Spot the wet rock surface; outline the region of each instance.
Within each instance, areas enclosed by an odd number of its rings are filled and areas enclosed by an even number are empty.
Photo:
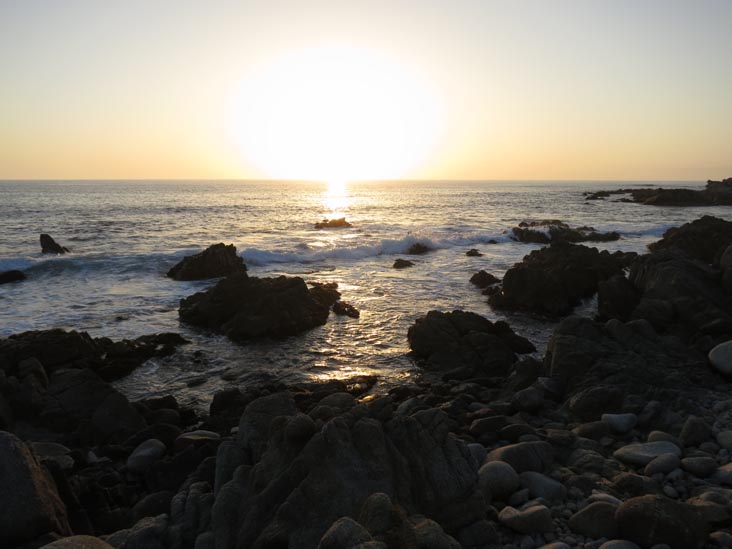
[[[606,242],[620,240],[620,234],[616,232],[598,232],[595,228],[588,226],[573,227],[560,220],[541,220],[543,221],[522,222],[511,230],[511,238],[524,243],[547,244],[555,242],[567,242],[571,243],[590,242]]]
[[[40,234],[40,242],[42,253],[52,254],[56,254],[58,255],[68,253],[71,251],[69,249],[59,244],[48,234]]]

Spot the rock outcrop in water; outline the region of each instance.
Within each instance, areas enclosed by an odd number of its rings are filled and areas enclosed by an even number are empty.
[[[393,264],[393,268],[398,269],[402,269],[410,267],[414,265],[414,262],[407,260],[399,258],[395,260]]]
[[[25,274],[21,271],[17,270],[10,270],[8,271],[0,272],[0,284],[3,284],[25,280],[27,278]]]
[[[506,376],[510,367],[517,361],[517,353],[529,353],[536,350],[530,341],[514,333],[506,322],[493,322],[475,313],[460,311],[447,312],[431,311],[425,316],[418,318],[408,331],[408,339],[411,349],[423,360],[426,368],[445,372],[459,368],[472,371],[472,375]]]
[[[69,252],[69,249],[60,245],[48,234],[40,234],[40,244],[42,249],[42,253],[57,254],[64,254]]]
[[[586,200],[603,200],[613,195],[626,195],[630,197],[621,199],[621,201],[634,202],[657,206],[699,206],[732,205],[732,177],[721,181],[708,181],[705,188],[697,190],[689,189],[639,188],[635,189],[631,188],[608,191],[585,192]]]
[[[623,273],[623,269],[635,258],[636,254],[611,253],[593,248],[562,242],[557,242],[548,247],[533,251],[505,273],[500,291],[489,296],[489,304],[498,309],[514,309],[525,310],[552,316],[563,316],[569,314],[580,301],[595,294],[601,281]]]
[[[299,277],[258,278],[248,277],[245,272],[227,277],[208,290],[200,292],[181,300],[179,310],[180,317],[184,322],[212,330],[225,335],[234,341],[241,342],[264,338],[283,338],[298,334],[325,323],[331,306],[338,300],[339,295],[335,288],[325,286],[309,288],[303,279]]]
[[[314,227],[317,229],[342,228],[348,228],[352,227],[352,224],[346,221],[345,217],[334,219],[324,219],[320,222],[315,223]]]
[[[524,222],[520,223],[518,227],[514,227],[511,232],[512,239],[527,243],[548,244],[554,242],[565,242],[576,243],[590,241],[598,242],[617,241],[621,236],[616,232],[598,232],[594,227],[584,226],[573,228],[563,221],[557,220],[542,220],[544,221]]]
[[[211,246],[202,252],[191,256],[187,256],[168,271],[167,276],[176,280],[198,280],[222,277],[247,271],[247,267],[243,262],[242,258],[237,255],[234,244],[226,245],[219,243]]]

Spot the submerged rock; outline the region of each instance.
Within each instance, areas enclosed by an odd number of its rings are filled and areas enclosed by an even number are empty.
[[[42,249],[42,253],[61,254],[69,253],[69,249],[60,245],[49,235],[44,233],[40,235],[40,244]]]
[[[360,312],[352,305],[346,302],[342,301],[338,301],[333,304],[333,312],[338,315],[347,316],[354,318],[360,318]]]
[[[221,333],[235,341],[241,342],[264,338],[283,338],[301,333],[317,326],[325,324],[331,307],[337,298],[329,292],[309,288],[301,277],[256,278],[247,276],[244,272],[225,278],[206,291],[197,293],[181,300],[178,315],[185,322]]]
[[[414,265],[414,262],[410,261],[399,258],[397,259],[396,259],[393,265],[393,268],[397,269],[401,269],[410,267]]]
[[[425,316],[418,318],[408,331],[408,340],[411,348],[417,355],[425,360],[425,367],[440,370],[449,370],[459,367],[467,367],[483,374],[496,375],[506,375],[511,365],[517,360],[516,353],[530,353],[536,349],[530,341],[514,333],[508,324],[501,321],[494,323],[475,313],[460,311],[447,312],[431,311]]]
[[[430,247],[422,243],[417,242],[413,244],[408,248],[406,253],[412,255],[421,255],[434,250]]]
[[[28,277],[21,271],[17,270],[10,270],[8,271],[0,272],[0,284],[15,282],[24,280]]]
[[[226,245],[218,243],[197,254],[185,257],[168,271],[167,276],[176,280],[184,281],[191,280],[199,280],[226,276],[247,271],[246,265],[244,265],[242,258],[237,255],[234,244]]]
[[[314,227],[317,229],[338,228],[348,228],[352,227],[352,224],[346,221],[345,217],[334,219],[324,219],[320,222],[315,223]]]

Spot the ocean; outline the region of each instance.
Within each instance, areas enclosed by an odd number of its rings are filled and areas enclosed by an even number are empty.
[[[63,328],[118,339],[169,331],[179,332],[192,342],[170,358],[152,360],[116,384],[130,399],[172,393],[184,403],[205,407],[218,389],[270,379],[289,382],[375,373],[384,388],[403,382],[418,371],[408,355],[407,330],[414,320],[428,311],[462,309],[509,322],[517,332],[533,341],[541,354],[556,322],[520,313],[493,312],[480,292],[468,280],[480,268],[499,276],[537,246],[512,241],[506,232],[522,221],[554,219],[622,234],[620,241],[589,245],[604,249],[642,252],[667,229],[707,214],[725,217],[724,208],[655,207],[615,201],[585,201],[582,191],[653,185],[701,187],[704,182],[604,182],[398,181],[330,185],[300,182],[164,181],[0,181],[0,270],[21,269],[29,276],[25,282],[0,286],[0,336],[36,329]],[[359,319],[331,316],[326,325],[288,340],[240,345],[178,322],[178,300],[211,285],[213,281],[177,282],[164,276],[168,269],[185,256],[218,242],[234,243],[253,276],[293,275],[309,281],[337,282],[343,299],[362,311]],[[46,232],[73,253],[56,257],[40,254],[39,234]],[[313,227],[318,220],[345,216],[353,228],[318,230]],[[418,241],[436,250],[423,256],[406,256],[407,248]],[[416,266],[399,271],[391,267],[397,257],[412,259]],[[577,314],[593,315],[592,300],[577,309]],[[483,257],[467,257],[465,251],[478,247]]]

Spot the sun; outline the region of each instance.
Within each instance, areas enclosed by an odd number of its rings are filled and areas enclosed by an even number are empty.
[[[235,99],[232,133],[246,162],[271,178],[325,181],[336,185],[355,180],[389,179],[403,176],[423,163],[438,141],[441,123],[441,105],[437,96],[424,79],[404,65],[380,52],[349,46],[324,46],[292,52],[253,70],[244,78]]]

